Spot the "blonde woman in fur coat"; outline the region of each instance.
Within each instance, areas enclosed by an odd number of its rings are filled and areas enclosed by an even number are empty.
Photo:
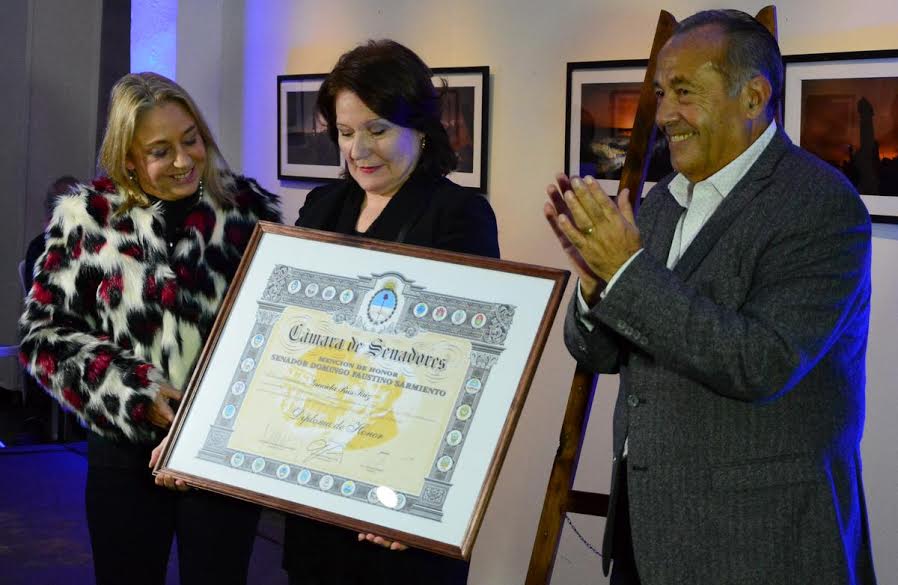
[[[86,505],[97,583],[163,584],[173,536],[177,534],[181,583],[245,583],[259,509],[243,502],[196,490],[175,491],[156,486],[148,466],[152,451],[165,436],[193,367],[257,220],[279,221],[278,199],[248,179],[231,174],[192,98],[175,82],[151,72],[124,76],[112,90],[108,121],[98,163],[107,176],[81,186],[59,200],[46,233],[46,248],[35,266],[33,283],[21,321],[21,362],[52,396],[82,419],[89,429]]]

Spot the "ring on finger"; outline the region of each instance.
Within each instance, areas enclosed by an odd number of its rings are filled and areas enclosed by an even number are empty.
[[[594,226],[591,225],[581,230],[581,233],[588,236],[592,234],[594,230]]]

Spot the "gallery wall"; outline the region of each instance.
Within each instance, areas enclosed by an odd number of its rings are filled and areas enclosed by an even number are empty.
[[[327,72],[342,52],[369,38],[391,37],[415,49],[431,67],[489,65],[492,74],[489,149],[489,196],[498,218],[503,258],[566,268],[541,214],[545,186],[562,166],[564,149],[565,62],[646,58],[661,7],[682,18],[702,8],[721,7],[695,0],[681,0],[671,3],[581,0],[514,0],[437,2],[433,0],[315,0],[295,1],[211,0],[207,3],[180,2],[178,17],[178,77],[206,111],[231,165],[283,196],[285,219],[291,222],[311,185],[276,180],[276,75]],[[563,346],[558,320],[550,338],[473,553],[471,585],[509,585],[522,583],[556,444],[573,365]],[[880,583],[898,582],[898,425],[893,424],[898,411],[896,343],[898,292],[898,229],[877,225],[874,243],[874,300],[869,355],[868,415],[863,451],[870,517]],[[790,0],[779,5],[780,44],[786,54],[893,48],[898,34],[898,5],[892,0],[865,0],[849,3],[833,0]],[[600,379],[576,488],[597,491],[607,490],[611,409],[616,389],[616,377]],[[601,582],[598,558],[566,527],[552,583],[559,585]],[[601,540],[602,519],[575,517],[574,524],[593,546]],[[764,2],[723,2],[723,6],[756,12]]]
[[[0,27],[0,75],[4,85],[0,105],[4,120],[0,128],[0,191],[4,205],[0,223],[0,330],[0,346],[17,343],[17,320],[22,310],[22,290],[17,271],[18,262],[23,259],[28,242],[43,229],[45,221],[44,200],[47,187],[57,177],[68,174],[81,178],[94,175],[97,135],[98,88],[101,75],[101,29],[103,22],[102,0],[86,0],[76,4],[63,0],[25,0],[4,4]],[[19,388],[18,360],[13,357],[0,360],[0,387]]]

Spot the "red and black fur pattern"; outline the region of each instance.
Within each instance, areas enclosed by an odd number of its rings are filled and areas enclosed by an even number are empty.
[[[19,324],[22,336],[20,359],[24,367],[62,404],[79,415],[93,430],[105,436],[139,442],[158,442],[161,430],[148,422],[148,411],[162,381],[180,389],[186,384],[257,220],[280,221],[277,196],[263,190],[253,180],[233,176],[234,205],[222,206],[205,194],[183,221],[181,238],[169,253],[163,215],[157,204],[117,213],[126,200],[110,179],[99,179],[60,199],[47,229],[45,250],[35,266],[34,282]]]

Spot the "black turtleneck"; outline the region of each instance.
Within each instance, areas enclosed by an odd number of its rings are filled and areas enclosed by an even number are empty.
[[[165,239],[169,248],[173,247],[176,242],[180,240],[183,232],[183,226],[187,216],[199,200],[199,192],[192,195],[178,200],[165,200],[150,196],[151,201],[158,202],[164,218],[165,230]]]

